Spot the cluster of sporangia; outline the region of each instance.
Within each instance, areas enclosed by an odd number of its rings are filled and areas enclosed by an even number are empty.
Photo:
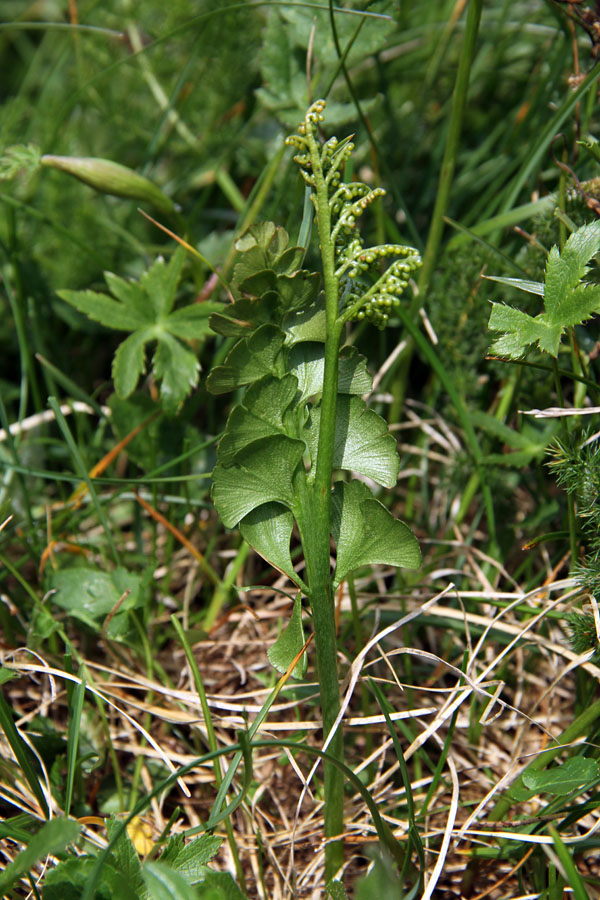
[[[399,305],[402,292],[409,282],[412,272],[421,265],[421,257],[414,248],[396,244],[385,244],[365,249],[362,237],[356,229],[357,220],[375,199],[386,194],[382,188],[370,188],[362,182],[342,183],[340,172],[352,154],[354,145],[349,137],[339,142],[335,136],[320,146],[319,162],[328,193],[332,227],[331,236],[335,243],[336,274],[342,284],[341,297],[342,308],[350,311],[348,318],[358,320],[366,318],[373,324],[382,329],[386,326],[391,311]],[[296,134],[287,138],[285,142],[299,150],[294,159],[298,164],[305,182],[316,190],[316,181],[310,152],[317,146],[319,125],[324,119],[323,111],[326,104],[324,100],[317,100],[310,107]],[[379,262],[395,258],[382,275]],[[312,200],[316,205],[317,197],[313,191]]]

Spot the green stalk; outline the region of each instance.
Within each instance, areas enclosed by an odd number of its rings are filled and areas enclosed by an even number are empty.
[[[324,374],[319,437],[315,478],[311,490],[310,529],[304,528],[302,534],[314,627],[317,670],[319,679],[324,738],[328,735],[336,720],[340,707],[340,693],[338,676],[335,615],[330,563],[331,500],[338,377],[338,354],[343,323],[338,318],[339,283],[335,271],[334,246],[331,236],[331,216],[327,186],[322,170],[319,148],[313,134],[309,130],[306,135],[314,177],[314,198],[322,262],[326,307],[326,332]],[[326,840],[343,832],[343,779],[341,770],[325,762],[324,771],[324,828]],[[333,878],[343,861],[343,844],[337,841],[325,844],[326,882]],[[338,729],[329,746],[329,753],[339,760],[343,759],[342,731]]]
[[[453,181],[463,117],[466,102],[470,72],[483,4],[483,0],[470,0],[467,15],[465,30],[452,102],[447,139],[443,156],[436,199],[428,238],[423,258],[423,264],[418,282],[420,296],[426,293],[438,256],[444,224],[444,216],[447,210]]]

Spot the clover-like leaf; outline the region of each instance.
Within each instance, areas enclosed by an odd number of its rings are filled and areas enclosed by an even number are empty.
[[[333,468],[351,470],[372,479],[383,486],[392,487],[396,484],[399,467],[399,460],[395,438],[389,433],[386,422],[373,411],[369,409],[361,398],[347,395],[338,395],[334,442]],[[315,460],[318,446],[321,410],[319,405],[312,409],[305,430],[305,436],[312,460]]]
[[[301,651],[305,643],[304,632],[302,622],[302,607],[300,595],[295,598],[292,614],[283,632],[267,652],[268,659],[277,671],[285,674],[295,658]],[[308,662],[304,653],[290,674],[292,678],[301,679],[305,676]]]
[[[302,580],[294,570],[290,553],[290,541],[294,523],[292,514],[287,508],[278,503],[270,502],[256,508],[242,519],[240,523],[240,531],[243,537],[266,561],[289,577],[299,587],[306,589]]]
[[[565,329],[582,323],[600,310],[600,285],[584,284],[580,282],[588,271],[588,262],[600,249],[600,222],[593,222],[577,230],[570,236],[561,253],[555,245],[548,254],[543,294],[545,311],[534,317],[504,304],[493,303],[489,323],[490,330],[504,333],[491,344],[491,353],[519,359],[530,346],[537,343],[539,349],[557,357],[561,338]],[[533,283],[527,282],[513,285],[529,292],[536,287],[535,293],[542,293]]]
[[[398,567],[415,568],[421,564],[421,554],[417,540],[408,526],[394,517],[373,495],[365,484],[356,480],[348,482],[335,482],[332,498],[332,530],[337,548],[337,553],[334,586],[338,586],[349,573],[362,566],[381,564]]]
[[[303,457],[305,443],[282,436],[272,436],[251,445],[238,454],[234,465],[228,466],[218,463],[213,472],[213,485],[211,495],[221,520],[226,527],[231,528],[255,508],[271,501],[276,501],[293,510],[295,503],[293,488],[293,476]]]

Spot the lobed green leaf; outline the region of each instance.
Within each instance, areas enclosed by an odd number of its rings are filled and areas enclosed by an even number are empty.
[[[335,482],[332,498],[332,532],[337,546],[337,556],[334,583],[335,588],[352,572],[358,568],[378,564],[389,565],[397,567],[416,568],[421,564],[421,554],[417,540],[408,526],[394,517],[380,502],[375,499],[366,485],[356,480],[348,482]]]
[[[265,324],[247,338],[237,342],[227,356],[223,365],[214,367],[207,380],[207,388],[211,393],[220,394],[251,383],[269,374],[281,376],[279,357],[284,341],[284,335],[275,325]]]
[[[386,421],[368,408],[362,398],[345,395],[338,395],[334,442],[334,452],[333,465],[335,469],[345,469],[359,473],[386,487],[392,487],[396,484],[399,468],[399,460],[395,438],[389,433]],[[313,464],[317,453],[320,425],[320,405],[311,410],[304,432]]]
[[[251,443],[272,435],[287,434],[291,437],[296,437],[287,431],[284,425],[284,419],[288,410],[294,402],[298,392],[297,381],[294,375],[288,374],[282,380],[267,375],[249,387],[241,404],[236,405],[229,416],[224,436],[219,445],[219,460],[225,465],[231,465],[239,451]]]
[[[219,516],[226,527],[231,528],[255,508],[271,501],[276,501],[293,510],[295,501],[292,484],[294,474],[301,462],[304,452],[304,443],[284,436],[273,436],[251,445],[237,454],[235,464],[227,467],[220,463],[213,470],[213,485],[211,495]]]
[[[130,396],[136,388],[139,378],[145,371],[145,346],[152,338],[145,329],[135,331],[120,344],[115,353],[112,366],[112,375],[117,395],[123,399]]]

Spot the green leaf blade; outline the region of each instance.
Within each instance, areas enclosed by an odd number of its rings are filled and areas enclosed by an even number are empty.
[[[305,643],[304,631],[302,623],[302,606],[299,594],[295,599],[292,614],[284,630],[275,642],[269,649],[267,653],[269,660],[276,670],[283,674],[287,671],[295,658],[302,649]],[[306,654],[303,654],[291,673],[291,677],[298,679],[304,678],[307,670],[307,661]]]
[[[272,566],[285,574],[299,587],[304,587],[302,580],[295,572],[290,553],[290,543],[294,522],[292,514],[287,508],[276,502],[269,502],[254,509],[240,521],[240,531],[244,539]]]
[[[337,556],[334,583],[336,587],[354,570],[363,566],[379,564],[405,568],[418,568],[421,562],[421,554],[417,540],[408,526],[392,516],[386,508],[375,499],[366,485],[356,480],[335,483],[332,498],[333,535],[337,546]]]
[[[161,381],[160,391],[161,399],[165,412],[175,414],[191,390],[198,384],[200,369],[200,365],[195,355],[178,340],[163,332],[158,339],[158,344],[153,361],[153,369],[155,377]]]
[[[282,436],[274,436],[252,445],[239,454],[234,465],[228,466],[219,463],[213,472],[212,499],[224,525],[230,529],[255,508],[271,501],[278,502],[293,510],[295,503],[292,484],[293,476],[303,457],[304,443]]]
[[[338,395],[337,411],[334,438],[334,454],[333,463],[334,469],[344,469],[359,473],[386,487],[392,487],[396,484],[399,468],[399,460],[395,438],[389,432],[385,421],[373,411],[368,409],[361,397],[342,395]],[[304,431],[314,465],[318,448],[321,410],[319,405],[312,409]]]
[[[88,290],[84,291],[66,290],[61,290],[56,292],[59,297],[93,320],[111,329],[125,331],[133,331],[146,325],[148,321],[147,317],[136,310],[128,307],[105,294]]]
[[[112,374],[116,392],[122,399],[129,397],[135,389],[141,376],[145,370],[145,347],[152,337],[143,329],[132,333],[119,345],[113,359]]]

